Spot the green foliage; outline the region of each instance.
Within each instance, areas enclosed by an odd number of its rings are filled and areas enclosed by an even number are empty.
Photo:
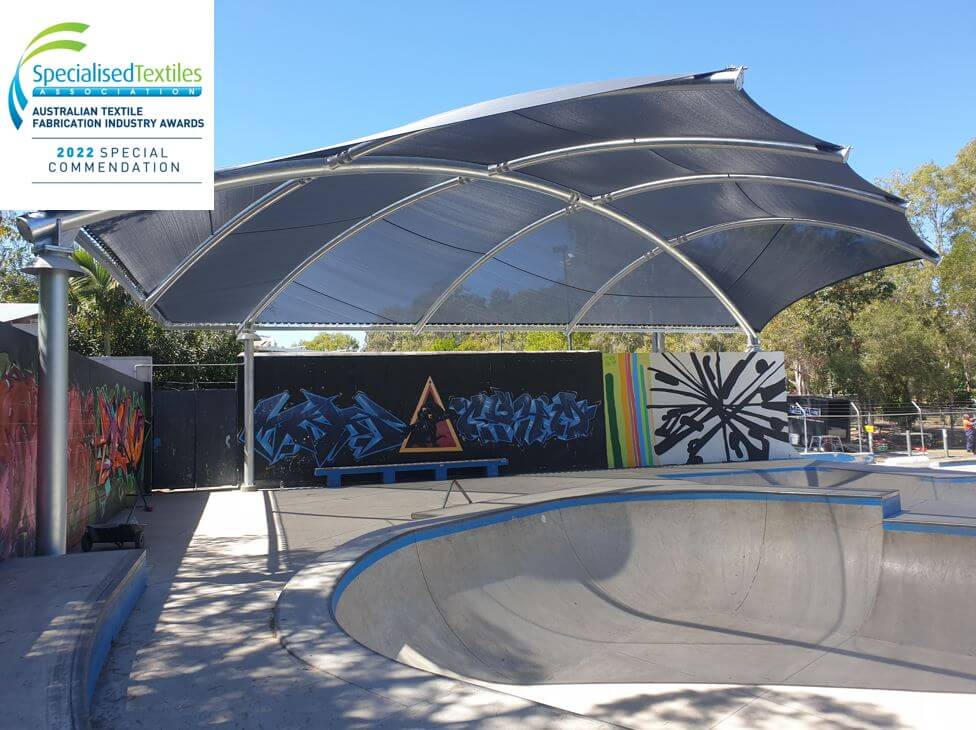
[[[29,244],[20,237],[16,229],[14,217],[12,211],[0,211],[0,302],[37,302],[38,291],[35,277],[23,273],[22,268],[28,265],[33,258]]]
[[[799,392],[843,392],[869,401],[906,402],[911,399],[933,401],[969,400],[976,389],[976,179],[976,139],[962,149],[953,163],[943,168],[929,162],[907,175],[899,173],[881,184],[906,198],[913,227],[944,257],[937,267],[916,263],[897,266],[856,277],[813,294],[780,313],[761,333],[764,348],[785,350],[792,387]]]
[[[299,346],[309,350],[318,351],[329,351],[354,352],[359,350],[359,344],[356,338],[350,335],[343,333],[337,333],[323,332],[318,334],[310,340],[304,340],[299,343]]]
[[[98,321],[102,339],[100,355],[112,356],[112,341],[114,324],[121,314],[123,309],[130,305],[128,298],[116,280],[86,251],[79,248],[75,250],[73,257],[76,263],[84,270],[84,274],[72,277],[69,286],[69,293],[76,317],[80,317]]]

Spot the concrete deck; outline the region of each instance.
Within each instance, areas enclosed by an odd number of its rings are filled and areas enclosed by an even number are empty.
[[[429,727],[456,724],[483,727],[602,727],[606,725],[689,727],[780,727],[828,724],[834,727],[912,727],[926,724],[916,691],[889,688],[882,703],[874,694],[877,688],[813,687],[767,684],[760,691],[722,683],[700,686],[685,667],[668,683],[663,675],[652,684],[574,682],[538,684],[529,693],[498,682],[473,683],[434,675],[392,662],[361,647],[342,633],[305,635],[307,655],[292,645],[299,658],[282,649],[281,636],[300,627],[275,625],[275,604],[285,584],[316,594],[366,548],[412,526],[411,514],[431,514],[435,520],[487,508],[496,509],[552,498],[637,488],[674,489],[678,484],[661,478],[668,469],[509,477],[463,481],[466,489],[483,507],[471,509],[460,494],[451,495],[452,509],[440,513],[447,482],[248,493],[229,491],[156,493],[156,510],[145,517],[152,583],[118,640],[96,691],[93,715],[94,727],[197,727],[223,723],[233,727]],[[973,712],[972,695],[960,688],[941,695],[946,712]],[[849,482],[867,479],[846,474],[842,490],[861,489]],[[319,600],[323,627],[327,632],[328,605]],[[724,464],[694,471],[729,471]],[[954,510],[964,514],[969,508],[964,499]],[[284,593],[282,607],[300,593]],[[385,597],[396,605],[401,596]]]
[[[88,728],[89,698],[113,638],[141,593],[145,577],[143,550],[120,550],[53,557],[17,558],[0,563],[0,669],[0,726],[12,728]]]

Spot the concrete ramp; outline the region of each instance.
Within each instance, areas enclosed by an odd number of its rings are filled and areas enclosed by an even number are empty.
[[[423,670],[485,682],[518,685],[573,685],[589,683],[701,683],[837,687],[970,693],[976,685],[976,535],[888,530],[886,519],[897,513],[897,502],[882,490],[811,489],[630,491],[557,500],[475,515],[402,534],[364,554],[347,572],[331,595],[335,618],[349,635],[377,653]]]

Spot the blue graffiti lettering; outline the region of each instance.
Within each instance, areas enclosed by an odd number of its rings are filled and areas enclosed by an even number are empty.
[[[519,446],[542,445],[554,438],[562,442],[591,436],[593,418],[601,404],[589,404],[587,400],[577,400],[575,392],[561,391],[551,398],[546,395],[534,396],[524,393],[513,400],[510,392],[494,390],[489,394],[483,393],[470,397],[454,397],[450,399],[448,409],[452,414],[456,430],[462,439],[487,444],[515,444]]]
[[[255,406],[255,450],[272,465],[305,452],[313,456],[318,467],[331,463],[347,448],[356,461],[399,447],[408,428],[404,422],[374,402],[365,393],[357,392],[353,398],[354,405],[345,408],[336,404],[337,396],[320,396],[301,389],[305,401],[286,409],[291,395],[286,391],[262,400]]]

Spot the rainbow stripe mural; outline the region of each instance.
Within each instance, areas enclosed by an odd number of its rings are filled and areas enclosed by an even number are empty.
[[[608,466],[612,468],[650,466],[655,462],[653,455],[652,415],[648,406],[649,353],[604,354],[602,359],[605,401],[606,440]]]

